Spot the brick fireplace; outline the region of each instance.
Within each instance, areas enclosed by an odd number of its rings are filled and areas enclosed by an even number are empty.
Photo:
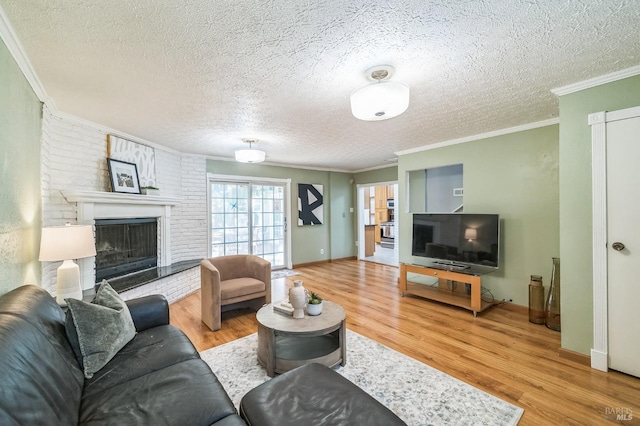
[[[157,224],[157,245],[156,249],[157,265],[161,267],[171,265],[170,237],[171,233],[171,208],[178,204],[179,200],[175,198],[106,192],[88,191],[63,191],[64,196],[70,203],[77,203],[77,224],[125,223],[137,218],[146,218]],[[96,262],[95,258],[78,259],[83,287],[86,291],[92,288],[96,282]]]
[[[207,160],[204,156],[181,153],[108,127],[53,110],[45,103],[42,113],[41,159],[42,207],[42,226],[59,226],[69,222],[73,224],[94,224],[95,218],[156,217],[158,229],[158,265],[162,268],[171,268],[178,263],[206,257],[209,245],[207,229]],[[109,175],[105,158],[109,157],[107,142],[107,134],[115,134],[144,145],[154,147],[155,154],[157,186],[161,188],[161,196],[157,197],[134,194],[111,193]],[[170,302],[177,300],[200,289],[199,268],[192,269],[125,292],[120,295],[127,298],[156,293],[164,294]],[[41,262],[40,266],[42,279],[40,284],[54,296],[56,291],[57,262]],[[79,260],[83,288],[92,290],[94,282],[94,258]]]

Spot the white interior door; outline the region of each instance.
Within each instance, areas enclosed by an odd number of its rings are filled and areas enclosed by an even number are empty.
[[[606,124],[607,186],[607,254],[608,267],[607,271],[608,293],[608,342],[609,368],[640,377],[640,311],[637,304],[640,299],[640,282],[636,276],[640,262],[640,170],[637,163],[640,158],[640,116],[623,120],[610,122]]]

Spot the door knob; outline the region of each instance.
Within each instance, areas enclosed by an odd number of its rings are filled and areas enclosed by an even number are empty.
[[[620,251],[624,249],[625,247],[625,245],[623,243],[619,242],[615,242],[612,244],[612,248],[617,251]]]

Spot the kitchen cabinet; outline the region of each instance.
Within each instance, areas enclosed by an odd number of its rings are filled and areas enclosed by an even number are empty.
[[[375,231],[378,226],[372,225],[366,225],[365,228],[365,257],[369,257],[374,255],[375,249]]]

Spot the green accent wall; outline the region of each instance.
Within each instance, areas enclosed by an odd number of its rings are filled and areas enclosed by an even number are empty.
[[[454,164],[463,164],[464,199],[464,213],[498,213],[501,219],[500,269],[483,277],[483,286],[490,290],[497,301],[505,299],[524,306],[528,306],[528,284],[532,274],[543,275],[545,284],[548,288],[552,264],[551,257],[559,257],[558,125],[544,127],[400,156],[398,168],[399,186],[399,208],[398,212],[400,239],[399,256],[402,263],[424,263],[424,259],[411,256],[412,216],[405,206],[424,206],[424,200],[412,200],[407,204],[405,194],[408,178],[421,174],[423,169]],[[424,191],[415,191],[409,186],[409,192],[414,196],[424,197]]]
[[[291,179],[291,210],[290,214],[292,234],[292,261],[294,265],[347,257],[356,256],[354,233],[355,214],[349,211],[353,207],[354,187],[350,182],[354,175],[347,173],[313,170],[258,164],[247,164],[228,161],[207,160],[207,172],[222,175],[244,176],[283,179]],[[297,183],[314,184],[323,184],[324,201],[324,225],[298,226],[297,221]],[[324,250],[324,254],[320,254],[320,250]]]
[[[640,75],[559,97],[560,123],[560,232],[562,347],[588,356],[593,345],[592,219],[591,148],[591,128],[588,124],[588,115],[595,112],[620,110],[640,105]]]
[[[391,166],[389,167],[371,170],[354,174],[355,184],[374,184],[379,183],[394,182],[398,180],[398,166]]]
[[[0,295],[24,284],[39,284],[41,280],[40,264],[38,258],[41,226],[40,146],[42,105],[4,43],[0,40],[0,150],[1,154],[0,189]]]

